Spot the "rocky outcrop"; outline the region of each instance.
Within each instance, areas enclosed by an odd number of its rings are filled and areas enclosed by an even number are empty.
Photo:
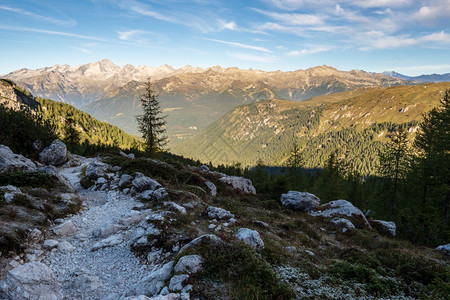
[[[210,195],[214,197],[217,195],[217,188],[215,184],[209,181],[208,181],[206,182],[205,183],[205,184],[208,188],[210,192]]]
[[[287,194],[282,194],[280,200],[283,206],[287,208],[309,212],[314,211],[318,207],[320,203],[320,199],[314,195],[306,192],[290,191]]]
[[[32,170],[36,169],[36,164],[31,161],[30,159],[26,158],[22,155],[13,153],[11,149],[4,145],[0,145],[0,173],[9,172],[29,170]]]
[[[32,300],[40,300],[44,299],[49,300],[58,300],[63,299],[63,293],[51,269],[44,264],[39,262],[31,262],[18,266],[7,273],[4,280],[0,284],[0,298],[23,300],[27,299]]]
[[[256,190],[252,184],[251,180],[246,178],[235,176],[228,176],[223,174],[223,175],[219,180],[224,183],[230,185],[235,189],[244,192],[254,194],[256,194]]]
[[[435,250],[443,252],[446,255],[450,255],[450,242],[449,244],[443,245],[438,246]]]
[[[93,161],[95,162],[91,162],[87,165],[85,173],[88,178],[95,181],[96,180],[101,177],[104,177],[109,167],[110,166],[106,164],[99,161]]]
[[[223,245],[224,243],[221,238],[213,234],[208,234],[197,237],[193,240],[184,246],[179,250],[179,253],[184,253],[182,252],[194,246],[199,245],[203,243],[206,243],[211,244],[216,246]]]
[[[345,216],[354,218],[362,221],[365,226],[371,227],[362,211],[346,200],[336,200],[325,204],[319,207],[320,210],[316,212],[310,212],[310,215],[315,216],[328,217],[332,217]]]
[[[57,166],[61,165],[67,161],[67,148],[65,144],[58,139],[56,140],[55,140],[39,154],[39,161],[47,165],[50,165]]]
[[[236,233],[236,238],[237,236],[238,240],[242,241],[247,244],[251,247],[257,250],[260,250],[264,248],[264,243],[259,234],[258,231],[249,229],[250,228],[240,228]]]

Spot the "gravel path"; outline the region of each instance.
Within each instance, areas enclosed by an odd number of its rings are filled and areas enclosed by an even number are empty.
[[[121,194],[117,191],[90,191],[82,189],[79,183],[79,175],[82,167],[60,169],[60,173],[67,178],[78,192],[83,201],[84,209],[78,214],[63,220],[70,221],[76,226],[73,233],[65,235],[52,235],[45,238],[57,240],[61,247],[61,243],[68,242],[75,248],[61,249],[55,249],[47,254],[42,261],[53,270],[63,289],[66,299],[122,299],[126,290],[146,275],[153,266],[143,265],[131,251],[127,242],[133,233],[133,227],[127,226],[122,222],[138,213],[131,209],[139,203],[133,197]],[[113,234],[125,241],[115,246],[102,248],[96,251],[91,250],[94,244],[108,236],[94,237],[95,230],[108,227],[115,229]]]

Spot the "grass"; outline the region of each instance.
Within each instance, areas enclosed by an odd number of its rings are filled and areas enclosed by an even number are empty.
[[[12,185],[18,187],[32,187],[53,188],[56,186],[56,182],[52,175],[46,173],[41,171],[18,171],[16,172],[12,172],[4,173],[0,174],[0,186],[8,185]]]

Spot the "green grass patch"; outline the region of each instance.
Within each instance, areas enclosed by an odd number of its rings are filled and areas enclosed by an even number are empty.
[[[0,186],[11,185],[18,187],[32,187],[53,188],[56,186],[56,182],[52,175],[46,173],[41,171],[20,171],[16,172],[12,172],[4,173],[0,174]]]

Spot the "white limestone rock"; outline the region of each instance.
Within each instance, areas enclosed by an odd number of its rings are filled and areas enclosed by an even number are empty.
[[[13,153],[10,148],[4,145],[0,145],[0,173],[9,172],[29,170],[36,170],[36,164],[29,159],[19,154]]]
[[[50,250],[49,251],[57,247],[58,247],[59,242],[55,240],[49,239],[43,242],[42,248],[46,250]]]
[[[134,294],[135,295],[141,295],[156,296],[161,290],[165,286],[165,282],[172,277],[173,266],[174,262],[169,262],[164,264],[161,268],[151,273],[145,277],[139,282],[133,286],[127,294],[130,296]]]
[[[0,284],[0,298],[9,299],[52,300],[58,300],[63,299],[63,293],[60,286],[56,280],[54,274],[51,269],[44,264],[39,262],[30,262],[23,265],[18,266],[8,272],[3,280]]]
[[[183,282],[189,278],[189,275],[183,274],[179,275],[176,275],[171,278],[169,285],[169,291],[176,292],[178,292],[182,290],[183,288]]]
[[[106,173],[109,168],[109,165],[99,161],[94,161],[92,162],[91,162],[87,165],[85,173],[88,178],[92,180],[96,180],[101,177],[104,177]]]
[[[349,220],[344,218],[334,218],[330,221],[333,223],[337,225],[342,225],[346,228],[350,229],[354,229],[355,227],[353,223]]]
[[[47,147],[39,154],[39,161],[43,163],[43,164],[57,166],[61,165],[67,161],[67,148],[65,144],[61,141],[58,139],[56,139]]]
[[[320,199],[311,193],[294,191],[289,191],[288,193],[282,194],[280,199],[283,206],[287,208],[309,212],[314,211],[318,207],[320,203]]]
[[[120,180],[118,184],[120,188],[121,187],[126,184],[132,181],[133,177],[131,175],[127,174],[123,174],[120,179]]]
[[[438,246],[436,249],[438,251],[442,251],[444,254],[449,255],[450,255],[450,242],[449,244],[443,245]]]
[[[153,191],[157,189],[162,187],[157,181],[146,176],[141,173],[137,172],[136,173],[136,177],[132,182],[133,187],[139,192],[143,192],[148,190],[152,190]]]
[[[373,228],[383,233],[387,233],[392,236],[396,236],[396,226],[395,222],[389,221],[377,220],[371,219],[366,220],[368,221],[372,228]]]
[[[236,237],[240,240],[247,244],[251,247],[257,250],[263,249],[264,247],[264,243],[259,234],[256,230],[252,230],[248,228],[240,228],[236,233]]]
[[[321,206],[319,211],[315,212],[310,212],[310,215],[314,216],[329,217],[333,217],[344,216],[356,218],[362,220],[366,226],[370,228],[370,226],[365,216],[361,211],[348,201],[344,200],[336,200],[325,204]]]
[[[220,219],[218,220],[225,219],[234,218],[234,215],[229,212],[231,211],[228,211],[222,208],[211,206],[209,206],[206,211],[209,218],[216,219]]]
[[[183,215],[185,215],[187,212],[186,208],[173,202],[164,202],[163,205],[171,210]]]
[[[66,222],[59,225],[58,225],[52,229],[53,233],[57,235],[70,235],[75,233],[77,229],[76,228],[75,224],[70,220]]]
[[[181,257],[178,262],[175,266],[174,268],[174,272],[178,274],[181,273],[191,274],[196,273],[201,270],[204,262],[204,259],[199,255],[188,255]]]
[[[196,238],[181,248],[178,253],[181,253],[187,249],[192,247],[203,243],[208,243],[216,246],[223,245],[224,242],[223,242],[221,238],[213,234],[206,234]]]
[[[217,194],[217,188],[215,184],[209,181],[205,182],[205,184],[208,188],[211,196],[215,197]]]
[[[58,244],[58,249],[59,251],[68,252],[72,252],[76,249],[72,244],[67,241],[64,241]]]
[[[219,180],[222,182],[232,186],[234,190],[239,190],[243,192],[249,193],[256,194],[256,190],[252,184],[251,180],[246,178],[235,176],[230,176],[223,174],[221,175],[223,175]]]
[[[91,251],[96,251],[103,248],[109,247],[113,247],[118,245],[122,243],[123,242],[123,238],[121,234],[115,234],[117,235],[113,235],[96,243],[92,246]]]

